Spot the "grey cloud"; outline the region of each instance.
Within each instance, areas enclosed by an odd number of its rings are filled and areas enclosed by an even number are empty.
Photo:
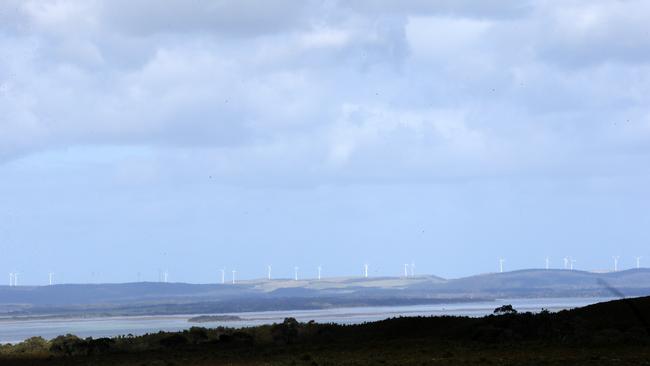
[[[262,2],[250,0],[236,1],[224,0],[213,1],[205,0],[197,0],[189,2],[180,0],[168,1],[163,4],[154,0],[136,1],[117,0],[103,2],[101,9],[101,16],[113,29],[138,35],[148,35],[156,33],[199,32],[213,32],[217,34],[247,36],[269,34],[305,26],[311,13],[307,10],[317,7],[318,3],[314,1],[286,0],[267,2]]]
[[[478,2],[469,0],[407,0],[401,1],[379,0],[353,0],[349,1],[342,1],[338,4],[344,8],[348,8],[358,12],[372,14],[388,14],[417,15],[421,16],[430,15],[481,18],[494,18],[498,19],[520,17],[529,13],[534,7],[534,2],[528,1],[502,0],[486,0]]]

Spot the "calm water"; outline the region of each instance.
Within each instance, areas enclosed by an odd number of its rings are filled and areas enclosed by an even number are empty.
[[[555,311],[583,306],[612,299],[606,298],[552,298],[548,299],[509,299],[486,302],[406,306],[344,308],[320,310],[251,312],[245,313],[230,313],[243,319],[238,321],[214,322],[197,324],[187,322],[192,315],[118,317],[75,319],[29,320],[20,321],[10,320],[0,320],[0,343],[15,343],[33,336],[40,336],[49,339],[62,334],[71,333],[83,337],[106,337],[130,334],[137,335],[161,331],[176,331],[186,329],[194,325],[208,327],[226,326],[231,327],[245,327],[280,322],[287,317],[293,317],[301,321],[314,320],[321,323],[330,322],[348,324],[379,320],[399,316],[435,315],[482,316],[492,313],[495,307],[505,304],[511,304],[519,311],[528,311],[537,312],[544,308]]]

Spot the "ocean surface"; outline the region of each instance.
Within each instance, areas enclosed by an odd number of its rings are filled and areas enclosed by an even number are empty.
[[[380,320],[393,317],[406,316],[420,316],[449,315],[477,317],[491,314],[496,307],[506,304],[512,304],[514,308],[521,312],[529,311],[538,312],[545,308],[551,311],[558,311],[610,300],[612,298],[546,298],[542,299],[506,299],[486,302],[380,307],[363,307],[314,310],[251,312],[222,314],[239,316],[242,320],[201,323],[191,323],[187,320],[193,316],[210,314],[151,316],[106,317],[75,319],[22,320],[0,319],[0,343],[16,343],[33,336],[39,336],[50,339],[60,335],[70,333],[82,337],[109,337],[128,334],[137,335],[161,331],[176,331],[186,329],[192,326],[211,327],[225,326],[230,327],[245,327],[282,322],[285,317],[293,317],[302,322],[313,320],[320,323],[334,323],[349,324]]]

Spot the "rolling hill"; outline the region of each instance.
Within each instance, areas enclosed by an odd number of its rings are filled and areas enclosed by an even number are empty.
[[[582,271],[531,269],[500,273],[491,273],[455,279],[446,279],[435,276],[420,276],[404,278],[388,277],[361,278],[347,277],[318,280],[264,280],[242,281],[236,284],[152,283],[148,282],[115,284],[67,284],[48,286],[24,286],[16,287],[0,286],[0,311],[6,315],[63,314],[87,313],[102,314],[163,314],[182,313],[309,309],[329,307],[418,304],[482,300],[499,298],[552,297],[598,297],[639,296],[650,294],[650,269],[638,269],[607,273],[594,273]]]

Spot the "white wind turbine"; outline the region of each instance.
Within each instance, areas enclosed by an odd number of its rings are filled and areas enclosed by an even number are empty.
[[[568,257],[564,257],[563,259],[564,263],[564,269],[568,269],[569,265],[569,259]]]
[[[267,268],[267,278],[270,282],[271,278],[271,275],[272,269],[271,265],[268,265]]]
[[[368,278],[368,264],[364,264],[364,278]]]
[[[570,259],[570,270],[573,270],[574,268],[574,263],[577,261],[573,259]]]
[[[48,277],[50,287],[52,284],[53,286],[53,275],[54,275],[51,271],[49,274],[48,272]]]
[[[234,286],[236,279],[236,270],[232,270],[232,283]]]
[[[221,269],[221,283],[224,284],[225,284],[225,269]]]
[[[320,266],[317,267],[318,275],[318,279],[320,282],[321,278],[321,273],[322,267]]]
[[[614,272],[617,272],[618,270],[618,264],[619,256],[614,256],[612,257],[614,261]]]
[[[413,260],[410,265],[410,271],[411,273],[410,274],[412,278],[415,274],[415,264]]]
[[[408,277],[408,270],[409,264],[407,263],[405,264],[404,265],[404,276],[405,278]]]
[[[640,267],[640,261],[642,257],[641,256],[637,256],[636,259],[636,268],[639,269]]]
[[[9,287],[12,287],[14,283],[14,274],[15,273],[11,272],[9,274]]]
[[[545,269],[548,270],[549,268],[549,259],[547,256],[545,259]]]
[[[294,280],[297,281],[298,281],[298,272],[299,268],[300,267],[296,266],[294,268]]]
[[[503,264],[505,261],[505,259],[501,258],[499,258],[499,272],[502,273],[503,273]]]

